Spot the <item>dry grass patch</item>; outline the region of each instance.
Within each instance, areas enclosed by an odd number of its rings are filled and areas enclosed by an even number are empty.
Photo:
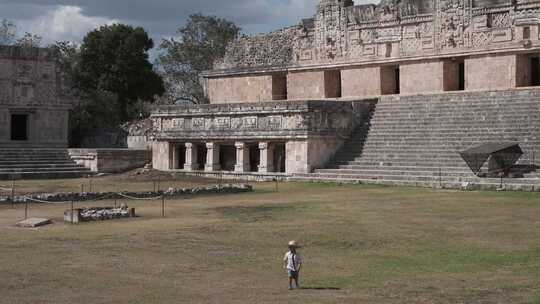
[[[437,191],[423,189],[291,183],[281,184],[279,193],[273,192],[274,184],[255,184],[255,193],[200,197],[167,202],[167,219],[160,218],[159,202],[130,202],[141,218],[70,226],[59,221],[66,205],[31,205],[31,215],[55,218],[55,225],[37,230],[21,230],[13,227],[16,218],[21,216],[21,208],[0,207],[0,240],[2,247],[0,258],[0,303],[540,303],[540,198],[539,194]],[[288,239],[297,239],[305,246],[302,250],[306,263],[302,278],[305,289],[288,292],[281,261]]]

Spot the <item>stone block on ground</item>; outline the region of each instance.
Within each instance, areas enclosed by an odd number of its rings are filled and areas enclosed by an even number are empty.
[[[16,224],[18,227],[27,228],[34,228],[43,226],[47,225],[52,224],[52,221],[50,219],[40,218],[28,218],[28,219],[21,221]]]

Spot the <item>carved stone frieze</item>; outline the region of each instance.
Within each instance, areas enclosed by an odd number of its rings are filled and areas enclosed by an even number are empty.
[[[268,103],[264,105],[258,104],[237,104],[234,108],[221,105],[178,106],[162,107],[153,112],[152,119],[156,139],[175,139],[179,140],[193,138],[212,138],[216,139],[281,137],[294,138],[304,138],[310,135],[335,135],[348,136],[354,123],[354,117],[359,115],[354,111],[368,111],[365,107],[356,108],[352,106],[352,102],[337,103],[329,101],[297,101],[295,102],[282,102]]]
[[[458,52],[487,51],[501,47],[508,48],[522,48],[523,44],[517,33],[524,25],[538,27],[540,22],[540,1],[497,1],[453,0],[382,0],[378,5],[372,4],[354,5],[353,1],[329,0],[319,0],[314,17],[302,20],[298,25],[265,35],[240,38],[229,46],[224,59],[215,65],[216,70],[235,72],[243,68],[255,69],[265,67],[285,68],[340,63],[384,60],[389,57],[394,59],[451,54]],[[385,48],[390,42],[393,48],[390,57]],[[534,46],[540,48],[540,43]]]

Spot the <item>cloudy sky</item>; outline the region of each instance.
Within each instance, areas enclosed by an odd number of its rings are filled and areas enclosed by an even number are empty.
[[[190,14],[200,12],[204,14],[224,17],[237,23],[246,33],[251,34],[265,32],[285,26],[296,24],[300,19],[313,16],[317,0],[0,0],[0,19],[8,19],[17,24],[19,33],[31,32],[42,36],[46,43],[62,40],[80,41],[88,31],[104,24],[120,22],[143,27],[149,31],[155,42],[159,42],[161,38],[173,36],[177,28],[182,25]],[[371,0],[356,0],[357,5]]]

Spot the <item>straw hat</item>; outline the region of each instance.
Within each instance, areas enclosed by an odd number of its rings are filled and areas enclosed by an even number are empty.
[[[293,240],[289,242],[288,245],[289,247],[293,247],[298,248],[299,246],[297,242]]]

